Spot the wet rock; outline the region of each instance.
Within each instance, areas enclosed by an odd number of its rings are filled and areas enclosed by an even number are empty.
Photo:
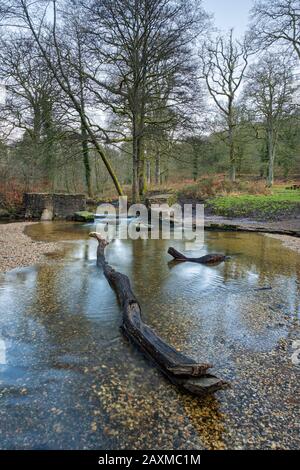
[[[6,220],[10,219],[11,215],[9,211],[0,208],[0,220]]]
[[[43,210],[41,217],[41,221],[52,221],[53,219],[53,210],[49,208],[47,208]]]
[[[94,214],[91,213],[87,211],[79,211],[74,214],[74,220],[78,222],[93,222],[94,220]]]

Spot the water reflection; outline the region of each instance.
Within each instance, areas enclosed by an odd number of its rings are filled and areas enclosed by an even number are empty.
[[[96,242],[87,238],[93,227],[89,225],[58,223],[30,225],[30,236],[44,240],[65,240],[64,254],[39,267],[12,271],[0,279],[0,388],[1,448],[140,448],[144,449],[253,447],[294,446],[299,437],[296,433],[297,404],[295,400],[298,370],[289,359],[289,344],[298,337],[299,295],[300,276],[298,255],[282,247],[277,240],[254,234],[207,233],[204,247],[199,256],[212,252],[221,252],[232,258],[219,266],[205,266],[187,263],[168,266],[167,241],[158,240],[114,241],[107,250],[108,261],[130,277],[135,292],[141,303],[145,319],[166,340],[198,360],[214,362],[216,374],[232,382],[232,389],[201,400],[183,394],[166,381],[120,333],[120,311],[115,295],[96,266]],[[184,251],[184,243],[172,240],[172,245],[180,251]]]
[[[2,366],[6,364],[6,344],[4,340],[0,338],[0,366]]]

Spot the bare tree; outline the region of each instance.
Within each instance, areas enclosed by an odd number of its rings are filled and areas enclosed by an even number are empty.
[[[86,142],[85,133],[98,151],[112,178],[119,193],[123,193],[110,163],[99,144],[99,140],[109,144],[131,140],[133,170],[132,183],[134,201],[143,193],[145,160],[144,142],[147,132],[155,127],[170,128],[176,112],[195,101],[192,91],[195,82],[192,46],[194,40],[207,26],[207,16],[202,9],[200,0],[105,0],[71,1],[75,14],[72,18],[72,35],[78,40],[64,41],[63,21],[72,16],[66,2],[62,0],[42,1],[14,0],[7,3],[7,14],[16,24],[28,29],[39,47],[43,57],[53,76],[78,114],[81,124],[84,146]],[[118,127],[107,128],[91,120],[85,105],[85,96],[87,91],[93,95],[93,106],[103,113],[111,112],[118,123]],[[85,146],[87,183],[89,187],[89,174],[87,148]],[[82,50],[88,51],[88,60],[83,59]],[[172,108],[172,113],[160,111]]]
[[[201,51],[200,56],[202,72],[201,77],[204,78],[208,91],[213,100],[225,123],[228,139],[230,167],[230,179],[234,182],[236,178],[236,154],[234,132],[237,124],[236,121],[235,104],[237,99],[237,93],[240,88],[248,65],[249,47],[246,41],[241,42],[233,38],[233,30],[231,30],[227,36],[219,36],[214,40],[206,43]]]
[[[85,71],[87,67],[87,62],[89,59],[89,53],[87,49],[85,38],[85,34],[80,21],[81,14],[79,6],[75,3],[75,9],[73,4],[66,4],[63,14],[64,19],[60,39],[60,49],[64,49],[64,64],[68,69],[68,73],[73,93],[77,96],[83,115],[87,115],[87,109],[92,100],[87,85],[87,80],[85,75]],[[81,117],[80,118],[80,132],[83,162],[85,171],[85,178],[88,195],[92,197],[93,193],[92,188],[91,167],[89,155],[89,138],[87,130]]]
[[[31,143],[30,167],[33,179],[35,170],[41,162],[50,170],[54,168],[54,150],[55,140],[60,137],[57,128],[63,123],[65,111],[60,102],[61,95],[58,87],[40,55],[39,50],[32,39],[25,35],[18,32],[0,40],[0,78],[6,88],[6,99],[5,104],[1,106],[1,128],[8,134],[14,131],[20,136],[25,132]]]
[[[260,0],[255,2],[255,4],[252,10],[252,22],[251,27],[253,39],[260,45],[269,47],[275,43],[292,46],[298,57],[300,60],[300,5],[299,0]]]
[[[274,165],[278,140],[279,132],[284,124],[286,119],[290,117],[295,106],[293,102],[293,94],[294,90],[291,64],[279,54],[268,53],[261,58],[258,63],[254,64],[249,71],[248,81],[245,90],[245,94],[252,117],[260,122],[264,130],[266,141],[268,160],[268,169],[267,182],[268,186],[272,186],[274,179]]]
[[[70,53],[69,47],[65,50],[60,27],[62,10],[57,8],[58,0],[52,0],[45,2],[42,0],[34,2],[27,0],[15,0],[6,2],[7,8],[2,7],[2,15],[6,20],[6,24],[14,22],[14,27],[18,27],[23,28],[31,34],[38,47],[45,62],[58,84],[70,101],[72,107],[78,115],[82,126],[85,130],[90,141],[93,145],[100,156],[113,181],[118,194],[122,195],[123,193],[120,183],[112,166],[102,147],[99,142],[101,138],[106,140],[107,136],[104,129],[97,126],[98,134],[94,129],[86,112],[82,107],[82,103],[77,89],[74,89],[72,77],[69,66],[70,62],[66,60]],[[63,8],[66,4],[62,0],[59,5]]]
[[[203,12],[199,0],[177,1],[161,0],[106,0],[96,1],[82,2],[89,14],[87,25],[91,54],[90,87],[96,92],[98,85],[98,97],[99,105],[104,105],[116,115],[120,117],[124,131],[132,142],[132,187],[133,199],[137,200],[144,190],[145,146],[145,138],[150,131],[159,128],[164,130],[174,126],[174,115],[188,104],[193,104],[192,93],[194,80],[195,66],[192,62],[193,55],[191,47],[195,38],[203,31],[207,24],[207,15]]]

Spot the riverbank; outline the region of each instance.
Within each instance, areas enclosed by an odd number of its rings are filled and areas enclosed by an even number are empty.
[[[299,253],[300,253],[300,238],[293,237],[284,235],[272,234],[265,234],[268,236],[277,239],[281,241],[284,247],[291,249]]]
[[[223,216],[233,218],[247,218],[265,221],[278,221],[286,219],[296,218],[300,218],[300,191],[289,189],[278,187],[280,188],[274,188],[270,194],[230,194],[222,196],[218,196],[207,200],[207,207],[213,215]]]
[[[223,230],[236,231],[257,232],[294,237],[300,237],[300,217],[292,217],[279,220],[258,220],[250,218],[233,218],[214,215],[205,215],[205,228],[208,230]]]
[[[0,272],[6,272],[15,268],[28,266],[38,264],[45,261],[45,255],[56,251],[58,244],[54,243],[42,242],[33,240],[24,233],[25,228],[30,225],[36,224],[36,222],[16,222],[18,223],[0,224]]]
[[[205,218],[205,230],[219,230],[245,232],[257,232],[265,234],[265,235],[279,240],[282,242],[283,246],[299,253],[300,253],[300,218],[292,218],[279,221],[260,221],[249,219],[244,219],[226,218],[218,216],[209,216]]]

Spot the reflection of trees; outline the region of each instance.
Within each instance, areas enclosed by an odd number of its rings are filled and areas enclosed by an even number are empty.
[[[185,311],[174,298],[172,292],[165,288],[166,282],[169,282],[170,276],[170,272],[167,262],[169,258],[167,252],[170,242],[163,240],[150,240],[146,242],[142,240],[136,240],[132,246],[132,279],[135,292],[142,306],[142,310],[147,323],[154,328],[156,332],[164,338],[167,342],[176,347],[180,347],[187,343],[187,339],[193,326],[189,321],[189,318]]]
[[[290,250],[284,248],[279,241],[262,235],[233,233],[223,233],[221,237],[217,237],[213,234],[212,239],[208,238],[209,251],[222,251],[231,256],[231,260],[219,268],[222,274],[226,287],[221,300],[222,305],[218,304],[218,297],[213,298],[209,303],[215,305],[216,314],[214,316],[218,318],[218,324],[224,322],[224,327],[227,323],[227,333],[239,335],[239,328],[241,334],[247,334],[249,340],[254,333],[253,342],[258,334],[257,339],[262,341],[266,338],[270,338],[271,331],[267,328],[272,322],[276,323],[280,315],[287,311],[291,312],[299,310],[299,256]],[[265,293],[256,291],[254,287],[264,287],[269,286],[273,289]],[[204,320],[205,329],[211,327],[212,319]],[[270,318],[270,310],[272,306],[277,312],[277,317],[273,312]]]
[[[292,251],[283,247],[279,241],[260,234],[250,233],[229,233],[223,232],[218,238],[214,233],[211,240],[208,235],[207,240],[209,251],[220,251],[232,257],[229,263],[226,263],[225,279],[230,279],[247,278],[248,272],[257,273],[261,282],[272,279],[279,275],[289,276],[294,273],[296,268],[299,263],[299,256]]]
[[[30,314],[32,313],[32,299],[31,295],[32,289],[35,285],[37,274],[37,268],[29,268],[26,269],[9,273],[7,278],[8,284],[7,286],[0,290],[0,311],[6,314],[0,317],[1,334],[2,334],[4,338],[18,338],[27,343],[35,340],[37,332],[41,338],[44,332],[38,330],[31,320]]]
[[[98,402],[109,418],[108,439],[114,438],[117,431],[121,430],[122,445],[129,444],[135,445],[135,439],[141,439],[140,446],[158,441],[157,426],[161,424],[161,429],[171,429],[170,433],[161,433],[162,445],[174,446],[173,437],[176,430],[180,431],[178,446],[182,446],[187,422],[190,424],[186,439],[195,444],[200,443],[207,449],[223,449],[226,435],[226,417],[220,412],[218,401],[213,397],[199,399],[180,394],[164,381],[157,371],[146,363],[135,348],[122,341],[115,344],[115,348],[106,348],[101,341],[103,323],[92,322],[86,314],[92,305],[95,311],[103,312],[107,306],[113,306],[118,317],[114,294],[106,281],[89,260],[89,246],[92,254],[97,245],[84,241],[79,244],[72,244],[84,261],[73,262],[67,259],[55,264],[41,266],[30,279],[27,272],[20,272],[13,281],[13,292],[16,297],[8,308],[9,321],[18,323],[18,330],[24,329],[23,336],[17,332],[18,336],[34,345],[35,354],[49,360],[56,368],[61,354],[68,353],[79,356],[81,365],[86,359],[91,363],[105,366],[106,376],[100,372],[95,379]],[[226,356],[229,350],[225,341],[236,332],[240,324],[250,334],[255,330],[263,333],[268,321],[260,309],[260,294],[249,288],[249,275],[258,275],[255,285],[274,285],[274,291],[264,294],[273,300],[276,286],[276,295],[281,302],[286,301],[298,313],[300,301],[300,264],[298,255],[281,247],[275,240],[250,234],[213,234],[212,240],[208,235],[208,252],[239,253],[226,263],[215,267],[199,267],[195,275],[199,281],[199,291],[190,291],[185,278],[189,265],[182,266],[181,278],[176,267],[170,272],[167,263],[169,259],[166,253],[170,242],[159,240],[116,241],[112,243],[108,251],[109,262],[121,271],[129,275],[136,294],[141,302],[146,321],[172,345],[189,349],[195,359],[213,360],[221,376],[224,363],[229,369],[234,366]],[[221,283],[209,287],[209,292],[200,291],[201,278],[206,272],[220,275]],[[68,392],[69,401],[80,401],[73,383]],[[233,282],[237,288],[233,293],[220,285],[224,279],[226,283]],[[118,335],[118,326],[110,321],[110,332]],[[236,330],[230,332],[229,318],[236,322]],[[78,380],[86,389],[87,379],[82,376]],[[101,413],[98,424],[103,425],[104,418]],[[254,311],[250,313],[248,308],[253,301]],[[150,437],[147,426],[154,432]],[[32,319],[43,327],[38,328]]]
[[[95,246],[91,240],[83,240],[80,245],[74,243],[73,248],[74,253],[72,257],[68,257],[56,264],[42,265],[38,271],[32,305],[32,313],[37,321],[45,327],[51,343],[64,350],[68,349],[76,354],[87,351],[101,352],[104,346],[119,334],[119,326],[121,319],[115,295],[101,272],[96,266],[95,261],[90,261],[90,250],[96,250]]]
[[[134,241],[126,240],[112,242],[108,251],[108,258],[112,265],[129,276],[136,294],[141,303],[145,319],[165,340],[177,347],[188,348],[193,338],[205,331],[210,337],[221,337],[234,336],[239,328],[244,329],[251,335],[254,331],[263,335],[268,324],[268,308],[261,308],[261,300],[270,296],[270,302],[276,302],[275,298],[287,299],[286,292],[287,287],[296,294],[289,298],[290,308],[299,309],[299,268],[297,262],[297,255],[281,247],[277,240],[254,234],[213,233],[211,238],[207,236],[207,252],[223,252],[232,256],[231,260],[217,267],[203,269],[219,273],[226,285],[225,291],[220,292],[217,285],[211,285],[208,277],[208,288],[213,295],[207,296],[205,291],[201,291],[201,277],[206,273],[199,270],[199,292],[197,292],[197,282],[194,281],[193,290],[189,290],[189,281],[184,279],[184,270],[179,267],[182,271],[183,276],[178,278],[176,268],[170,273],[167,263],[168,259],[167,250],[170,242],[161,240],[138,240]],[[114,295],[106,284],[94,288],[88,268],[77,271],[64,271],[63,264],[54,268],[47,266],[41,268],[37,276],[36,311],[41,313],[39,318],[53,334],[57,344],[64,342],[64,338],[81,338],[88,334],[90,326],[85,314],[92,302],[99,301],[104,292],[110,291],[110,302],[114,301]],[[274,290],[265,295],[255,291],[253,287],[271,285]],[[89,258],[88,243],[82,243],[80,250],[81,256],[86,262]],[[106,306],[99,304],[99,313]],[[290,280],[288,287],[285,279],[288,275]],[[237,324],[229,331],[232,322]],[[64,311],[62,319],[59,311]],[[193,276],[197,281],[197,272]]]
[[[49,241],[47,242],[55,241],[82,240],[85,236],[88,237],[88,233],[91,227],[86,227],[82,225],[69,222],[61,221],[55,221],[53,222],[43,222],[27,226],[25,230],[26,234],[35,240],[40,241]]]
[[[81,273],[80,278],[75,280],[75,287],[74,280],[70,278],[70,273],[67,272],[63,263],[58,263],[55,265],[42,265],[38,271],[32,304],[31,316],[46,328],[47,333],[51,342],[58,346],[66,347],[70,341],[74,340],[76,337],[80,338],[86,336],[89,332],[90,327],[84,312],[80,308],[85,296],[85,289],[79,285],[84,286],[87,281],[85,272]]]
[[[183,269],[180,265],[170,272],[166,267],[168,258],[165,254],[170,243],[160,240],[127,242],[132,250],[126,272],[131,278],[135,292],[141,303],[145,318],[165,340],[177,347],[187,348],[191,342],[193,349],[197,348],[204,352],[196,337],[205,333],[215,345],[213,338],[234,338],[248,336],[249,341],[251,336],[259,334],[258,340],[270,335],[267,329],[270,322],[268,302],[276,302],[276,298],[286,299],[286,288],[293,290],[295,271],[297,266],[295,254],[281,247],[277,240],[254,234],[212,233],[212,241],[208,235],[207,252],[222,252],[232,256],[230,261],[216,267],[199,268],[199,280],[197,281],[197,273],[185,279],[184,272],[188,272],[192,267],[187,266]],[[217,271],[226,286],[222,286],[217,278],[215,285],[208,280],[207,291],[201,288],[206,270],[211,270],[213,282]],[[274,289],[261,294],[254,288],[270,286]],[[189,286],[189,279],[193,279],[193,285]],[[293,302],[297,302],[295,294]],[[199,281],[199,291],[196,290]]]

